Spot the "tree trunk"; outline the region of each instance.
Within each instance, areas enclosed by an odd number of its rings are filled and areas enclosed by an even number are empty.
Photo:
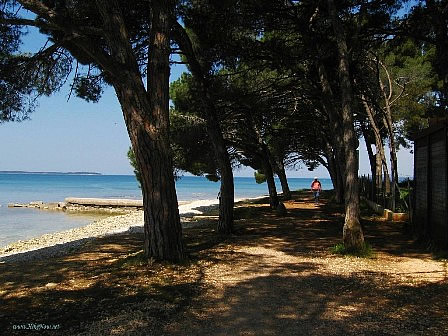
[[[213,109],[213,111],[209,111],[207,115],[207,132],[212,143],[220,172],[221,185],[220,185],[219,208],[219,217],[217,229],[218,233],[229,234],[233,232],[233,219],[234,197],[234,186],[233,173],[230,160],[220,127]],[[212,108],[210,105],[208,109]]]
[[[329,137],[331,143],[332,151],[334,152],[335,164],[335,172],[337,172],[336,176],[338,180],[337,187],[334,185],[336,193],[335,194],[335,201],[340,204],[344,201],[345,167],[345,162],[344,143],[342,131],[342,126],[340,121],[341,117],[334,107],[335,101],[333,91],[331,87],[325,67],[322,61],[319,60],[318,70],[322,91],[322,101],[325,111],[326,111],[330,121],[330,125],[333,137]]]
[[[272,209],[276,209],[278,207],[279,203],[275,182],[272,166],[269,159],[268,153],[266,152],[267,148],[263,148],[262,153],[262,160],[263,173],[265,174],[268,187],[269,194],[270,206]]]
[[[383,192],[383,181],[382,158],[379,152],[378,151],[378,147],[375,148],[377,148],[375,156],[376,162],[376,173],[375,178],[376,176],[375,187],[376,192],[374,200],[377,204],[380,196]]]
[[[392,86],[389,73],[386,67],[383,66],[388,78],[389,82],[389,93],[387,93],[384,85],[379,74],[378,76],[379,84],[384,98],[385,104],[385,109],[383,117],[383,122],[388,134],[389,142],[389,148],[391,168],[391,184],[390,188],[391,194],[391,202],[390,207],[392,211],[395,211],[395,199],[396,189],[398,186],[398,172],[396,150],[395,138],[393,126],[391,106]]]
[[[251,115],[248,120],[252,125],[252,129],[254,133],[255,138],[258,143],[258,155],[260,159],[264,175],[266,176],[266,181],[268,186],[270,205],[271,209],[276,209],[280,203],[278,197],[275,183],[274,174],[274,170],[271,163],[272,161],[272,156],[267,145],[265,143],[263,139],[262,135],[252,117]]]
[[[334,200],[337,204],[342,204],[344,201],[344,196],[343,179],[340,170],[339,165],[337,162],[337,157],[335,157],[334,152],[335,152],[331,146],[330,142],[326,139],[326,150],[325,150],[327,161],[327,169],[330,175],[335,193]]]
[[[385,172],[387,172],[387,166],[385,156],[383,143],[378,125],[377,124],[374,117],[374,112],[373,108],[369,104],[364,95],[360,95],[363,102],[364,108],[368,117],[369,123],[372,129],[374,135],[375,141],[376,152],[375,157],[375,173],[376,181],[375,185],[376,189],[376,199],[382,193],[383,189],[382,180],[383,182],[383,167],[385,168]]]
[[[375,137],[376,157],[376,175],[377,181],[376,186],[378,195],[384,192],[389,193],[391,189],[389,173],[385,155],[385,152],[382,138],[381,137],[380,130],[375,120],[374,115],[373,109],[362,94],[361,98],[371,126]],[[385,185],[383,187],[383,180]]]
[[[281,159],[277,159],[279,160],[275,160],[276,166],[276,172],[280,180],[283,194],[283,199],[286,200],[290,200],[291,198],[291,191],[290,191],[288,182],[286,174],[284,165]]]
[[[371,140],[371,136],[369,135],[368,131],[365,126],[361,122],[361,128],[365,142],[370,164],[372,179],[371,177],[370,188],[371,188],[369,196],[371,200],[374,200],[376,193],[376,174],[377,170],[376,163],[377,165],[376,156],[373,152],[371,145],[373,144]]]
[[[175,187],[169,138],[169,91],[170,19],[174,6],[172,1],[155,1],[151,2],[152,10],[150,41],[150,50],[148,64],[148,89],[146,90],[140,73],[117,1],[107,0],[96,0],[102,18],[110,51],[109,56],[96,51],[95,46],[83,39],[78,45],[94,58],[107,74],[115,90],[122,109],[127,128],[141,174],[144,214],[144,251],[146,257],[158,260],[167,260],[176,262],[184,259],[184,248]]]
[[[336,190],[338,187],[337,185],[338,183],[336,175],[336,171],[333,163],[328,162],[331,161],[327,158],[328,163],[327,166],[328,166],[327,169],[329,173],[331,181],[332,181],[333,187],[335,191],[335,195],[336,194]]]
[[[137,160],[139,164],[142,178],[143,201],[145,208],[145,235],[144,250],[147,257],[166,260],[179,261],[184,258],[184,250],[177,198],[175,187],[169,137],[169,84],[170,68],[169,59],[171,51],[170,46],[171,12],[175,9],[172,1],[160,1],[152,1],[152,22],[150,36],[150,45],[148,71],[149,80],[148,88],[151,105],[151,123],[146,124],[146,132],[139,130],[134,138],[133,145],[137,153]],[[148,127],[155,126],[155,130],[150,128],[148,131]]]
[[[207,133],[212,143],[220,174],[219,219],[217,229],[218,233],[230,234],[233,230],[234,219],[233,215],[234,201],[234,185],[233,172],[230,159],[220,125],[214,101],[210,94],[209,90],[210,84],[206,74],[198,58],[195,54],[191,41],[186,31],[179,23],[175,22],[173,31],[175,39],[184,53],[190,66],[190,69],[195,79],[200,85],[202,104],[205,111],[206,127]]]
[[[376,171],[376,159],[371,146],[373,144],[370,140],[370,137],[366,128],[362,125],[361,127],[366,146],[367,153],[368,153],[370,168],[371,169],[372,181],[375,181]]]
[[[328,161],[328,167],[327,169],[331,178],[334,190],[334,200],[336,204],[342,204],[344,201],[344,190],[343,186],[344,182],[334,158],[330,158]]]
[[[124,81],[118,85],[114,85],[119,100],[121,105],[141,176],[141,184],[143,197],[144,215],[144,250],[146,257],[160,260],[181,261],[184,257],[184,248],[182,240],[182,231],[181,227],[171,159],[168,132],[168,118],[161,109],[152,108],[142,83],[135,87],[135,83]],[[135,115],[150,114],[153,118],[138,119]],[[158,120],[156,125],[154,124],[156,116]]]
[[[336,170],[337,174],[336,176],[338,183],[338,187],[336,191],[336,200],[335,198],[336,203],[340,204],[344,203],[345,191],[345,161],[342,161],[344,157],[339,157],[334,158],[336,159]]]
[[[221,177],[220,195],[219,204],[219,219],[217,229],[218,233],[229,234],[233,232],[234,214],[233,210],[234,206],[234,187],[233,172],[230,164],[223,163],[220,167]]]
[[[344,34],[342,25],[337,14],[334,0],[328,0],[329,14],[334,31],[339,55],[339,63],[338,68],[342,102],[342,120],[345,161],[345,221],[343,231],[343,236],[344,244],[347,249],[359,249],[363,247],[364,243],[364,238],[359,219],[359,195],[358,172],[358,164],[356,148],[357,140],[354,128],[353,120],[354,110],[354,99],[349,69],[349,61],[348,50]]]
[[[387,109],[387,114],[385,122],[388,130],[389,144],[389,149],[391,170],[391,174],[390,178],[391,184],[390,188],[391,192],[391,210],[394,211],[396,206],[395,203],[396,192],[398,185],[398,170],[397,159],[395,139],[392,122],[391,115],[390,106]]]

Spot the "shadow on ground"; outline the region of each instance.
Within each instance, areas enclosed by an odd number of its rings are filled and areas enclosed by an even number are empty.
[[[294,200],[286,201],[287,214],[281,217],[272,212],[262,199],[246,205],[239,205],[235,212],[235,234],[229,237],[218,236],[210,225],[189,228],[184,231],[190,259],[185,265],[147,263],[142,256],[143,237],[141,233],[127,233],[89,241],[78,251],[74,251],[62,257],[23,263],[0,263],[0,329],[10,335],[24,335],[24,330],[14,330],[14,326],[30,323],[61,326],[57,331],[40,331],[40,334],[97,335],[299,335],[448,335],[447,282],[419,284],[393,284],[393,280],[381,272],[336,274],[321,273],[319,261],[311,258],[324,256],[332,258],[328,250],[342,239],[343,209],[324,198],[316,207],[307,193],[298,193]],[[426,253],[413,247],[409,239],[402,235],[400,226],[367,218],[363,222],[366,237],[376,250],[395,256],[428,257]],[[261,247],[293,258],[306,256],[309,261],[298,263],[286,260],[280,264],[271,263],[269,257],[260,258],[253,254],[241,252],[241,248]],[[215,279],[205,278],[204,274],[213,266],[227,270]],[[244,269],[245,278],[232,279],[232,267]],[[342,258],[334,257],[336,262]]]
[[[444,297],[448,294],[447,285],[435,284],[415,288],[407,287],[383,288],[369,278],[361,280],[348,277],[313,274],[303,275],[274,274],[241,282],[226,288],[223,296],[213,300],[203,301],[200,309],[193,313],[187,311],[177,321],[165,327],[165,334],[182,335],[356,335],[444,335],[448,332],[448,321],[446,314],[447,304],[441,302],[440,297]]]

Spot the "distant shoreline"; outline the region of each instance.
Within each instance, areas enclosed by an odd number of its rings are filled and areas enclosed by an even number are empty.
[[[101,173],[95,172],[40,172],[20,171],[0,171],[0,174],[12,174],[10,175],[17,174],[21,174],[26,175],[30,174],[35,175],[102,175]]]

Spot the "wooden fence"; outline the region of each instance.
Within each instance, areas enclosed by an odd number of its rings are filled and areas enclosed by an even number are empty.
[[[371,175],[364,175],[359,177],[360,189],[360,195],[384,208],[389,209],[395,212],[403,212],[410,213],[412,208],[413,181],[406,179],[402,180],[396,188],[395,198],[395,202],[392,202],[392,194],[386,185],[386,177],[383,177],[381,185],[377,187],[377,182],[372,180]]]
[[[413,218],[413,230],[420,239],[431,242],[432,246],[438,249],[448,250],[448,218],[447,199],[448,189],[447,140],[447,124],[443,123],[429,128],[414,137],[414,150],[415,204]]]

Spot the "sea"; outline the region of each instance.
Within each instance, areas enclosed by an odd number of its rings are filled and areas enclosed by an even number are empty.
[[[62,202],[66,197],[112,198],[141,199],[142,194],[134,175],[78,175],[56,174],[9,174],[0,174],[0,248],[14,241],[29,239],[43,234],[61,231],[86,225],[96,219],[98,215],[77,215],[26,208],[9,208],[8,203],[28,203],[33,201],[54,202]],[[204,177],[190,176],[183,176],[176,183],[178,201],[211,200],[216,199],[220,184],[208,180]],[[268,195],[267,183],[257,184],[253,177],[235,177],[235,198],[250,198]],[[312,181],[312,178],[289,178],[288,182],[291,190],[308,189]],[[323,189],[332,189],[333,187],[330,179],[320,179]],[[281,192],[280,182],[276,178],[277,190]]]

